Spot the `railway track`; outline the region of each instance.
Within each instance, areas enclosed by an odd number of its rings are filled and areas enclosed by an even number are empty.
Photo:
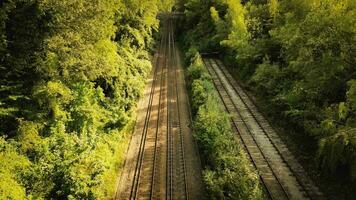
[[[178,90],[178,80],[177,82],[178,72],[177,57],[176,53],[175,40],[173,26],[173,21],[171,18],[169,21],[169,28],[170,30],[168,58],[170,59],[169,66],[169,99],[168,109],[169,111],[168,115],[169,123],[168,139],[170,146],[168,156],[169,154],[169,170],[169,191],[167,194],[167,199],[188,199],[187,180],[186,167],[185,160],[184,137],[182,132],[180,119],[181,119],[180,107],[178,103],[180,100],[180,96]]]
[[[211,76],[226,109],[231,114],[231,122],[233,127],[237,133],[239,142],[244,145],[244,147],[255,167],[259,171],[261,179],[271,199],[324,199],[323,195],[306,175],[304,170],[268,123],[258,111],[256,107],[247,95],[229,73],[219,60],[213,59],[204,59],[204,62]]]
[[[173,19],[168,15],[160,21],[162,21],[162,33],[161,40],[152,78],[150,89],[146,88],[147,99],[143,104],[148,105],[144,109],[146,112],[138,117],[135,128],[135,132],[131,141],[124,169],[118,186],[118,190],[115,199],[128,199],[132,200],[137,199],[189,199],[189,194],[187,179],[187,171],[185,151],[186,139],[184,130],[187,130],[188,124],[180,122],[186,112],[181,113],[181,106],[180,102],[181,94],[181,86],[178,78],[182,78],[178,71],[178,59],[173,26]],[[192,172],[192,166],[191,161],[189,167]],[[189,158],[189,161],[198,159]],[[133,154],[131,159],[129,154]]]
[[[160,50],[163,56],[158,58],[157,64],[154,75],[154,79],[150,95],[146,117],[144,123],[142,135],[138,153],[137,162],[135,170],[129,199],[154,199],[160,197],[160,191],[157,187],[160,173],[160,167],[157,166],[161,157],[162,151],[162,147],[159,143],[159,136],[165,133],[160,131],[160,126],[164,122],[164,117],[165,113],[164,110],[166,95],[165,86],[166,88],[166,64],[167,34],[168,30],[164,30],[160,46]]]
[[[220,60],[214,60],[218,65],[231,84],[242,99],[248,109],[258,124],[263,130],[266,135],[286,164],[290,169],[296,177],[298,181],[311,199],[325,199],[325,198],[319,188],[315,186],[311,179],[307,175],[303,168],[281,139],[276,132],[270,125],[266,119],[260,113],[255,105],[255,104],[251,97],[246,93],[244,91],[241,86],[231,75]]]

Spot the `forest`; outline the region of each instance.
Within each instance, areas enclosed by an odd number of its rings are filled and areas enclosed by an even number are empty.
[[[151,56],[155,41],[154,36],[158,29],[159,22],[156,18],[157,13],[169,7],[169,1],[141,0],[119,1],[115,0],[97,1],[73,0],[66,1],[48,0],[5,0],[0,3],[0,131],[0,199],[103,199],[111,197],[115,191],[116,179],[118,168],[123,163],[124,149],[130,124],[134,115],[133,110],[145,84],[145,79],[151,68]]]
[[[331,199],[349,199],[355,194],[356,178],[356,0],[136,0],[62,0],[5,0],[0,2],[0,199],[110,199],[115,193],[117,177],[125,160],[125,153],[135,121],[137,101],[142,97],[147,78],[152,68],[151,62],[160,36],[158,13],[172,11],[185,14],[177,25],[180,47],[185,57],[186,71],[196,140],[205,159],[203,175],[204,181],[211,199],[264,199],[264,193],[256,172],[239,144],[235,143],[227,116],[219,105],[216,92],[209,76],[203,66],[200,53],[220,57],[234,75],[256,99],[257,103],[272,124],[282,130],[283,137],[300,159],[314,180]]]

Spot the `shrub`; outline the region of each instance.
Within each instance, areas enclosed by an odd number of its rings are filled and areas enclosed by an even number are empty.
[[[19,154],[17,148],[12,144],[8,142],[2,137],[0,137],[0,161],[1,159],[0,166],[0,199],[11,199],[18,200],[25,199],[26,195],[26,191],[21,179],[21,174],[31,165],[27,158]]]
[[[209,75],[203,64],[200,55],[196,52],[187,71],[189,83],[190,93],[194,118],[194,135],[197,141],[201,153],[204,160],[204,167],[203,176],[209,195],[210,199],[263,199],[263,195],[258,176],[238,143],[234,137],[228,114],[224,112],[220,100]]]

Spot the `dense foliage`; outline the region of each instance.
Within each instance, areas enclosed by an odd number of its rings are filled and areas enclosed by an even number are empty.
[[[122,163],[126,138],[136,101],[140,96],[148,73],[151,67],[150,52],[153,46],[153,34],[158,28],[157,12],[161,9],[169,9],[171,2],[156,0],[109,0],[101,1],[67,0],[62,1],[54,0],[8,0],[0,2],[0,166],[0,199],[104,199],[114,195],[118,168]]]
[[[194,45],[204,52],[214,52],[219,51],[232,70],[238,74],[239,78],[249,85],[266,106],[270,115],[283,123],[288,130],[298,133],[308,142],[312,140],[315,148],[314,152],[309,152],[315,160],[324,175],[330,175],[347,179],[355,183],[356,177],[356,114],[355,105],[356,73],[355,69],[356,47],[356,2],[352,0],[211,0],[207,1],[197,0],[182,0],[177,8],[186,13],[186,19],[183,23],[182,29],[184,33],[183,41],[186,46]]]
[[[132,117],[134,108],[143,88],[145,79],[150,69],[150,54],[154,41],[154,33],[158,27],[156,16],[159,10],[170,10],[173,0],[109,0],[99,1],[71,0],[6,0],[0,2],[0,199],[102,199],[111,196],[115,189],[115,177],[122,160],[125,136]],[[314,141],[316,163],[324,175],[347,178],[354,186],[356,178],[356,75],[355,71],[356,27],[356,2],[352,0],[179,0],[176,7],[185,12],[186,17],[180,30],[186,47],[194,45],[203,52],[219,52],[243,81],[248,84],[268,107],[269,114],[308,140]],[[196,56],[189,72],[192,83],[191,94],[196,120],[197,137],[206,155],[208,163],[205,178],[213,198],[234,197],[233,189],[239,192],[241,198],[259,198],[260,194],[254,175],[249,169],[239,147],[234,147],[227,117],[216,114],[222,110],[216,105],[217,98],[210,95],[214,88]],[[246,187],[240,188],[232,179],[240,180],[246,178]],[[232,152],[223,156],[224,148],[230,148]],[[249,188],[255,196],[244,196]],[[216,130],[225,130],[218,136]],[[190,55],[195,56],[193,49]]]
[[[255,172],[251,163],[248,159],[240,144],[236,140],[231,127],[231,121],[221,105],[220,100],[210,77],[203,64],[199,54],[192,48],[187,54],[188,59],[191,63],[187,71],[189,83],[189,88],[193,111],[194,119],[194,135],[196,139],[205,164],[204,166],[203,177],[209,193],[209,199],[263,199],[263,195],[259,180],[259,175]]]

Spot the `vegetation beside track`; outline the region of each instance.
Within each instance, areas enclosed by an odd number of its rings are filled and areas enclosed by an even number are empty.
[[[108,199],[114,196],[119,168],[123,163],[137,101],[142,94],[146,79],[151,67],[151,54],[154,47],[154,33],[157,33],[159,22],[156,17],[160,10],[170,9],[172,1],[144,0],[119,1],[115,0],[99,1],[73,0],[6,0],[0,2],[0,199]]]
[[[204,65],[198,52],[192,48],[188,51],[186,58],[189,65],[187,72],[188,86],[192,108],[194,128],[194,135],[197,141],[203,162],[203,176],[209,195],[210,199],[263,199],[263,190],[262,190],[259,177],[241,146],[234,137],[237,137],[233,133],[230,120],[223,107],[213,83]]]
[[[356,88],[355,53],[356,3],[351,0],[245,0],[181,0],[177,9],[185,13],[186,17],[183,21],[180,29],[183,43],[188,47],[194,45],[200,52],[209,53],[218,53],[233,73],[252,91],[270,118],[286,130],[285,138],[295,144],[301,154],[297,155],[313,177],[315,182],[321,183],[321,188],[325,194],[333,199],[352,199],[355,195],[356,175]]]

